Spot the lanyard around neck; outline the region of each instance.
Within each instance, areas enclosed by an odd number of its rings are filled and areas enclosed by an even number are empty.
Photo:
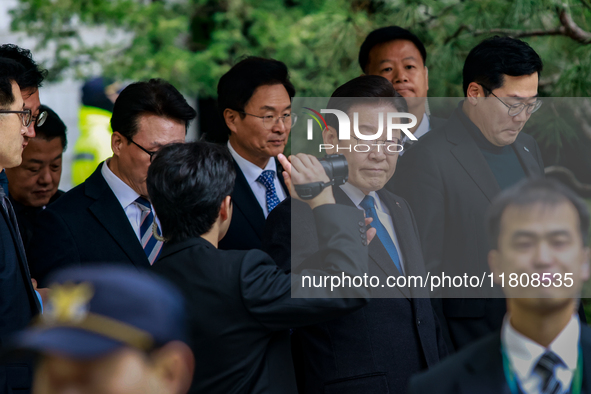
[[[501,346],[501,350],[503,361],[503,368],[506,380],[510,390],[512,394],[519,394],[517,379],[511,368],[510,362],[506,352],[504,346]],[[579,343],[578,350],[578,356],[577,365],[572,378],[570,394],[580,394],[582,387],[582,375],[583,361],[582,348]]]

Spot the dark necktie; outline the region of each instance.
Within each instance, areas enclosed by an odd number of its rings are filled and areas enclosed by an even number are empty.
[[[135,201],[136,205],[142,210],[142,214],[140,222],[140,242],[151,265],[152,265],[159,255],[163,245],[164,244],[153,236],[152,225],[154,222],[154,215],[152,211],[150,202],[146,199],[140,196]],[[160,230],[156,225],[157,234],[161,236]]]
[[[262,184],[266,189],[266,201],[269,214],[280,202],[275,187],[274,183],[274,179],[275,171],[271,170],[266,170],[261,173],[261,175],[255,180]]]
[[[377,236],[385,248],[399,272],[404,276],[397,249],[392,239],[384,226],[380,221],[375,206],[375,201],[373,197],[369,195],[366,195],[359,205],[365,210],[365,212],[367,217],[371,217],[373,220],[370,226],[376,229]]]
[[[562,387],[560,381],[558,381],[555,375],[555,367],[562,365],[561,359],[553,352],[547,351],[540,359],[534,369],[534,370],[541,378],[540,394],[558,394],[562,393]]]

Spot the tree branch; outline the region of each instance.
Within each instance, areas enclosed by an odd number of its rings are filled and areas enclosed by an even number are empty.
[[[591,44],[591,33],[583,30],[576,24],[569,13],[566,8],[561,8],[556,11],[558,11],[558,15],[561,25],[553,29],[544,29],[522,30],[496,28],[487,30],[473,30],[472,34],[476,35],[491,34],[498,34],[507,35],[515,38],[519,38],[537,36],[548,36],[563,35],[583,44]],[[455,38],[457,34],[449,38],[451,39]]]

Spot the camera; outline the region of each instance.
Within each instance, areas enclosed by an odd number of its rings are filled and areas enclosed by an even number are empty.
[[[319,160],[330,180],[328,183],[320,182],[316,182],[294,186],[296,191],[300,198],[307,200],[315,197],[322,192],[322,190],[328,186],[344,184],[348,178],[348,166],[347,161],[344,155],[336,154],[330,154]]]

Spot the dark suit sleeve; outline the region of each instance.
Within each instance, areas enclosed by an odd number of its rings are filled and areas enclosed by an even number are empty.
[[[51,271],[64,266],[78,264],[80,263],[80,255],[69,228],[60,216],[49,207],[39,215],[33,234],[32,240],[27,251],[31,273],[31,277],[41,283]]]
[[[280,268],[289,273],[291,269],[291,197],[288,197],[274,208],[269,214],[266,220],[262,241],[262,250],[269,254]]]
[[[415,154],[419,151],[410,149],[402,158],[388,187],[392,192],[402,197],[408,202],[415,217],[424,258],[427,271],[437,271],[443,251],[443,241],[445,217],[445,204],[443,192],[444,188],[439,169],[429,153],[422,150],[422,154]]]
[[[363,212],[352,207],[331,204],[318,207],[313,211],[318,231],[320,251],[312,257],[316,262],[321,262],[323,266],[307,269],[300,275],[289,275],[279,269],[269,257],[256,250],[250,251],[246,254],[241,267],[241,292],[246,308],[262,325],[272,330],[278,330],[308,325],[335,318],[364,306],[369,296],[369,290],[363,287],[353,289],[359,298],[335,298],[334,295],[341,295],[336,291],[331,294],[330,290],[322,289],[311,297],[319,294],[331,296],[333,298],[292,298],[292,285],[297,296],[297,285],[301,283],[301,275],[347,275],[351,276],[362,275],[367,272],[367,246],[363,245],[360,235],[360,222],[363,223]]]

